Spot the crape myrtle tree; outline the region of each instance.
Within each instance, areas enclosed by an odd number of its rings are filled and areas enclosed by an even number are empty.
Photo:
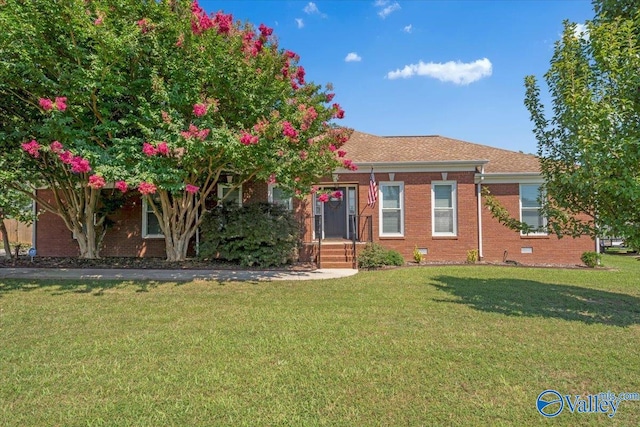
[[[305,80],[305,72],[295,53],[279,49],[271,28],[237,22],[222,12],[208,15],[195,3],[176,1],[72,1],[50,12],[61,27],[51,31],[32,31],[57,47],[50,48],[52,73],[29,81],[29,88],[3,87],[0,93],[15,101],[15,110],[3,115],[3,144],[12,151],[19,173],[29,169],[30,182],[63,194],[44,207],[60,215],[78,238],[82,257],[98,257],[98,238],[104,226],[108,196],[137,188],[158,218],[166,241],[167,260],[183,260],[190,242],[220,178],[231,174],[236,187],[252,179],[274,182],[299,196],[309,192],[312,182],[340,165],[355,168],[340,149],[350,132],[329,123],[345,114],[338,104],[331,104],[333,94]],[[6,13],[28,28],[40,11],[18,3],[29,17]],[[59,65],[66,47],[71,52],[63,65]],[[62,84],[58,73],[70,69]],[[40,49],[30,42],[25,51]],[[27,112],[15,111],[28,103]],[[29,120],[30,126],[15,124]]]
[[[640,12],[635,1],[594,1],[596,13],[594,20],[586,24],[587,32],[579,34],[574,23],[565,22],[562,38],[556,44],[549,71],[544,75],[550,93],[552,106],[551,116],[546,115],[541,100],[539,86],[534,76],[526,76],[526,105],[533,121],[544,180],[545,210],[549,218],[549,228],[559,234],[578,235],[584,233],[598,235],[606,225],[607,232],[626,237],[635,246],[640,242],[640,76]]]

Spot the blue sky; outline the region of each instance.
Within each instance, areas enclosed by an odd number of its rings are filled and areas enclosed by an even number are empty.
[[[209,12],[224,11],[241,20],[273,27],[281,48],[292,50],[301,56],[300,64],[307,70],[307,79],[319,84],[333,83],[336,95],[335,99],[347,112],[340,124],[375,135],[440,135],[512,150],[536,153],[536,143],[528,113],[524,106],[524,77],[532,73],[540,79],[548,69],[554,43],[561,36],[563,19],[583,23],[594,16],[590,0],[417,1],[383,0],[353,1],[222,1],[200,0],[200,5]]]

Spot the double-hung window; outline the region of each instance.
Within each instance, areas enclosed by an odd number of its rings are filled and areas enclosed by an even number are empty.
[[[277,184],[269,184],[268,191],[268,199],[270,203],[278,204],[283,206],[289,210],[292,210],[293,206],[292,199],[291,195],[287,193],[277,186]]]
[[[400,237],[404,236],[404,183],[400,182],[379,182],[379,204],[380,208],[379,232],[381,237]]]
[[[531,227],[533,231],[529,233],[523,233],[521,234],[536,235],[546,235],[546,219],[542,214],[542,208],[541,203],[542,197],[539,184],[520,184],[520,201],[521,221]]]
[[[148,203],[144,196],[142,199],[142,237],[146,239],[147,238],[164,238],[164,235],[161,229],[160,224],[158,219],[154,213],[152,206]],[[160,207],[160,202],[158,198],[154,196],[154,202],[159,209]]]
[[[238,206],[242,206],[242,186],[235,187],[233,184],[218,184],[218,199],[222,201],[222,203],[232,203],[234,202],[238,204]]]
[[[432,236],[457,236],[457,186],[455,181],[435,181],[431,185],[432,204]]]

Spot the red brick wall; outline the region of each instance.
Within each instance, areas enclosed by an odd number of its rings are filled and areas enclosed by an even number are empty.
[[[558,238],[554,235],[540,236],[522,236],[519,232],[510,230],[493,218],[487,208],[483,208],[482,218],[483,226],[483,253],[485,261],[500,262],[505,259],[512,260],[525,264],[550,264],[565,265],[582,264],[580,257],[583,252],[596,250],[594,240],[587,236],[575,239],[568,237]],[[509,212],[513,218],[520,218],[519,189],[519,184],[492,184],[487,186],[491,192]],[[522,248],[532,248],[532,254],[522,253]]]
[[[404,237],[379,237],[379,200],[373,208],[366,206],[370,173],[346,174],[340,175],[340,185],[358,184],[358,213],[362,216],[372,215],[373,240],[388,248],[398,250],[406,260],[412,260],[414,247],[428,249],[425,261],[465,261],[469,250],[478,249],[477,210],[476,189],[473,172],[448,172],[447,181],[457,181],[457,237],[442,237],[432,236],[431,211],[431,181],[442,181],[441,173],[395,173],[394,182],[404,182]],[[483,234],[483,253],[485,261],[502,262],[506,251],[506,258],[525,264],[579,264],[581,254],[585,251],[595,250],[593,240],[587,237],[576,239],[567,237],[560,239],[554,236],[524,236],[503,226],[493,219],[487,209],[482,208]],[[109,217],[114,223],[105,236],[101,255],[107,256],[165,257],[164,239],[142,239],[142,213],[140,197],[132,193],[123,208]],[[43,213],[37,224],[36,247],[40,256],[78,256],[78,248],[70,232],[59,217],[50,213]],[[519,184],[493,184],[488,187],[514,217],[519,218]],[[309,242],[313,226],[311,197],[301,201],[294,199],[294,210],[303,224],[304,240]],[[263,183],[251,183],[243,185],[243,203],[250,203],[267,200],[267,185]],[[388,173],[376,173],[376,180],[387,182],[389,178]],[[531,254],[520,253],[523,247],[533,248]],[[313,256],[312,250],[307,256]]]

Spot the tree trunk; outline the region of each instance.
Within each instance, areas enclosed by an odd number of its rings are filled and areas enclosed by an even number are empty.
[[[3,246],[5,251],[5,258],[8,260],[12,259],[12,255],[11,250],[9,243],[9,239],[8,232],[4,223],[4,222],[0,216],[0,233],[2,233]]]
[[[188,234],[183,234],[176,239],[166,236],[165,239],[165,244],[167,257],[167,261],[173,262],[178,261],[182,261],[186,259],[189,245],[190,237],[192,237]]]

